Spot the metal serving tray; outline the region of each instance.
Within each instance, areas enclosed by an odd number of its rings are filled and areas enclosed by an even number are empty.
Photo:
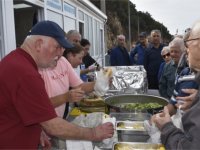
[[[149,136],[144,126],[144,122],[142,121],[117,121],[116,124],[116,128],[118,137],[118,141],[123,142],[147,142],[147,141],[149,138]]]
[[[116,142],[118,143],[114,143],[113,146],[112,150],[165,150],[164,146],[163,145],[159,143],[155,144],[151,143],[147,143],[131,142]]]
[[[117,121],[116,124],[116,130],[122,130],[137,131],[146,131],[144,126],[144,122],[142,121]]]
[[[111,112],[110,115],[111,117],[115,117],[117,121],[140,121],[149,120],[151,117],[152,116],[148,113],[125,113],[121,112],[115,113],[117,112]]]

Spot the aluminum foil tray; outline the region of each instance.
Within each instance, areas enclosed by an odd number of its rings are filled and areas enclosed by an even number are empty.
[[[113,72],[113,81],[112,86],[108,92],[109,94],[109,92],[113,93],[113,91],[116,91],[115,95],[117,93],[123,94],[121,93],[131,93],[140,94],[147,93],[148,86],[147,85],[147,81],[146,72],[143,66],[112,66]]]

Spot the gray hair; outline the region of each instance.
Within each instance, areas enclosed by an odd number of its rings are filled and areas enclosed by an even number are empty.
[[[172,47],[176,47],[180,48],[181,52],[184,52],[186,50],[184,45],[184,41],[183,38],[177,37],[175,37],[169,44],[170,49]]]
[[[160,35],[161,37],[161,33],[160,30],[156,29],[151,31],[151,37],[153,33],[156,33]]]
[[[67,40],[68,39],[73,35],[77,35],[81,37],[81,34],[76,30],[71,30],[67,32],[65,36],[66,36]]]
[[[164,46],[161,52],[161,55],[166,55],[164,54],[170,53],[170,47],[169,46],[165,46],[165,48]]]
[[[121,34],[117,36],[117,39],[125,39],[125,36]]]
[[[198,38],[200,35],[200,20],[199,20],[197,21],[196,21],[194,25],[193,25],[191,30],[190,35],[195,36],[193,37]]]

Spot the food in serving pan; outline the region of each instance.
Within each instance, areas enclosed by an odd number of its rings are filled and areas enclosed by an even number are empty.
[[[90,93],[90,95],[86,97],[79,102],[79,106],[86,107],[95,106],[93,107],[105,106],[105,103],[102,97],[97,96],[93,94],[92,96]]]
[[[87,113],[100,112],[105,112],[105,107],[79,107],[79,108],[82,112]]]
[[[145,131],[144,124],[144,122],[138,121],[120,121],[116,123],[117,125],[117,130],[126,130],[126,129],[130,130]]]
[[[142,110],[153,109],[162,107],[164,106],[160,104],[155,102],[152,102],[148,103],[128,103],[120,104],[121,106],[119,107],[129,110]]]
[[[114,150],[165,150],[164,146],[162,144],[158,144],[144,143],[116,143],[114,146]]]

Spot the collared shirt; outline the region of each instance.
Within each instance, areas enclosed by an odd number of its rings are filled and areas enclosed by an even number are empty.
[[[140,44],[139,43],[136,47],[131,50],[130,55],[131,64],[142,65],[144,64],[144,56],[146,49],[146,47],[145,47]],[[135,56],[137,53],[137,57],[135,60]]]
[[[54,68],[53,69],[49,68],[39,70],[39,72],[41,75],[45,83],[45,87],[48,95],[50,98],[53,97],[66,93],[69,89],[71,87],[75,87],[83,83],[80,78],[76,73],[69,62],[68,62],[66,58],[62,57],[58,60],[57,66]],[[63,117],[65,109],[65,103],[55,108],[55,110],[56,112],[59,117]]]

